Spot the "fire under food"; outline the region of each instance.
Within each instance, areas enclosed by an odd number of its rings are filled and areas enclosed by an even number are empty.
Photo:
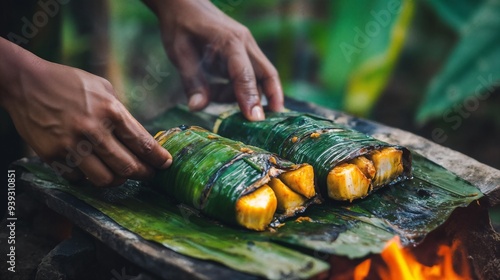
[[[365,197],[371,192],[384,186],[392,184],[411,177],[411,153],[404,147],[389,144],[357,131],[319,116],[295,112],[275,113],[267,112],[265,121],[253,122],[248,121],[239,113],[229,112],[220,116],[214,128],[215,132],[226,137],[241,141],[247,144],[263,148],[293,162],[304,162],[313,165],[315,174],[321,194],[334,200],[349,201]]]
[[[265,150],[225,138],[199,127],[192,127],[183,126],[156,133],[155,139],[173,155],[173,162],[170,168],[158,172],[153,180],[152,185],[160,191],[178,200],[199,210],[206,215],[228,223],[237,224],[249,229],[260,231],[265,230],[270,225],[281,221],[304,211],[311,203],[320,203],[315,190],[313,167],[308,164],[296,164],[281,158]]]

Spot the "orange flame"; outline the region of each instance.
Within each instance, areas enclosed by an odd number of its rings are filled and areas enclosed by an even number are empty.
[[[380,279],[405,279],[416,280],[433,279],[460,280],[471,279],[469,266],[464,254],[461,254],[460,265],[460,273],[454,270],[453,260],[454,254],[456,254],[460,245],[459,241],[455,241],[452,246],[440,245],[437,251],[437,262],[430,266],[425,265],[419,262],[413,254],[407,249],[403,248],[398,237],[394,237],[388,244],[380,256],[384,263],[383,265],[372,267],[372,259],[367,259],[354,268],[354,280],[360,280],[367,279],[368,275],[375,275]]]

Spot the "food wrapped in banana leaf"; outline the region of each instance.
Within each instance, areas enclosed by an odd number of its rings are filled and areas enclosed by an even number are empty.
[[[254,122],[247,121],[239,112],[228,112],[220,116],[215,125],[214,131],[220,135],[271,151],[293,162],[303,162],[311,164],[314,168],[320,192],[325,196],[335,200],[350,201],[367,196],[372,191],[382,187],[411,177],[411,153],[404,147],[393,145],[377,140],[372,137],[322,117],[310,114],[294,112],[274,113],[268,112],[264,121]]]
[[[308,164],[296,164],[280,158],[276,155],[265,150],[225,138],[199,127],[192,127],[183,126],[156,133],[155,139],[173,155],[173,162],[170,168],[157,172],[152,182],[154,187],[181,202],[194,207],[206,215],[226,222],[240,225],[249,229],[261,231],[266,229],[271,224],[304,211],[309,204],[319,202],[314,183],[314,172],[312,166]]]

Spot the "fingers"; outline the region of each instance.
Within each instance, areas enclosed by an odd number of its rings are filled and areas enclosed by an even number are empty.
[[[154,173],[154,169],[140,160],[126,147],[116,139],[113,135],[110,134],[105,137],[107,140],[94,147],[94,153],[110,168],[113,173],[122,178],[127,178],[140,180],[141,179],[149,179]]]
[[[79,152],[69,148],[69,156],[77,160],[69,162],[67,156],[65,161],[60,161],[53,166],[59,174],[71,181],[76,181],[85,177],[95,185],[99,187],[103,187],[116,186],[123,183],[127,179],[149,179],[154,173],[153,166],[145,162],[152,162],[156,167],[165,168],[169,166],[172,162],[170,154],[153,139],[154,146],[159,148],[145,149],[151,151],[151,154],[158,153],[159,157],[148,157],[143,155],[146,159],[142,160],[132,153],[132,149],[119,141],[113,134],[109,133],[109,135],[105,135],[99,143],[95,143],[85,154],[73,154]],[[128,143],[132,148],[134,145],[133,137],[129,138]]]
[[[65,161],[66,160],[55,160],[50,162],[50,166],[54,169],[54,171],[69,181],[72,182],[78,181],[85,178],[98,187],[108,187],[117,186],[125,182],[125,178],[118,176],[107,167],[98,157],[93,154],[88,154],[79,159],[77,163]],[[73,153],[72,156],[76,156]]]
[[[113,132],[120,141],[126,147],[139,159],[153,167],[163,169],[169,167],[172,162],[172,157],[169,152],[160,145],[155,140],[144,128],[139,122],[132,117],[128,111],[124,109],[122,112],[122,117],[116,121],[116,127]]]
[[[258,81],[262,88],[264,94],[267,98],[268,102],[268,106],[271,111],[282,111],[284,108],[284,97],[278,72],[259,47],[253,36],[249,36],[247,40],[247,50]]]
[[[236,102],[236,97],[234,93],[234,89],[232,84],[211,84],[210,87],[210,91],[218,94],[214,94],[211,96],[213,101],[223,103],[232,103]]]
[[[225,49],[221,50],[223,55],[227,61],[228,74],[233,84],[235,95],[241,110],[243,114],[247,119],[255,121],[264,119],[264,115],[261,104],[260,95],[258,88],[259,85],[268,100],[269,109],[273,111],[282,111],[284,106],[284,99],[279,76],[276,70],[260,49],[254,39],[248,31],[240,33],[239,38],[241,40],[223,45]]]
[[[80,170],[84,173],[88,180],[98,187],[108,187],[117,186],[125,182],[125,178],[116,176],[96,155],[90,154],[83,159],[79,166]]]
[[[243,114],[247,119],[255,121],[264,119],[264,112],[261,104],[259,87],[267,97],[269,109],[273,111],[281,111],[283,107],[283,94],[279,77],[277,71],[262,52],[249,31],[240,25],[231,21],[227,28],[223,30],[216,28],[206,30],[212,30],[211,34],[199,33],[194,34],[179,32],[175,32],[175,40],[167,40],[165,44],[168,55],[178,69],[189,100],[188,105],[191,110],[200,110],[207,106],[211,98],[215,100],[231,100],[226,93],[222,93],[213,89],[213,85],[209,85],[208,81],[211,76],[229,78],[232,84],[234,94]]]
[[[207,106],[209,102],[209,91],[207,83],[202,70],[201,60],[199,55],[187,38],[185,38],[176,40],[172,50],[169,55],[176,65],[179,71],[183,84],[185,90],[189,100],[188,103],[189,109],[195,111],[200,110]]]
[[[268,100],[268,105],[270,110],[278,112],[283,110],[284,106],[284,100],[283,93],[279,76],[277,71],[258,46],[256,42],[252,39],[250,43],[249,50],[248,52],[253,65],[256,76],[262,87],[264,94]]]
[[[165,168],[171,165],[172,160],[170,154],[154,140],[135,119],[127,120],[135,125],[130,126],[126,126],[125,133],[123,128],[116,127],[113,132],[122,131],[119,133],[126,142],[121,143],[112,132],[113,131],[105,129],[92,133],[84,133],[89,141],[83,139],[80,143],[85,143],[85,145],[77,145],[76,148],[67,148],[67,154],[64,160],[53,160],[51,165],[55,171],[70,181],[76,181],[85,177],[95,185],[99,187],[103,187],[116,186],[123,183],[127,179],[149,179],[154,173],[153,166],[159,168]],[[140,131],[133,134],[129,130]]]
[[[265,119],[263,109],[260,103],[260,96],[257,87],[254,70],[245,49],[244,49],[243,45],[238,45],[229,50],[227,57],[228,70],[231,81],[232,80],[237,101],[244,116],[251,121],[257,121]]]
[[[78,179],[82,174],[95,185],[100,187],[115,186],[121,184],[127,179],[149,179],[154,173],[154,168],[168,168],[172,162],[172,158],[169,152],[158,144],[154,139],[130,114],[121,103],[117,102],[110,106],[111,118],[98,125],[89,126],[83,133],[84,137],[76,144],[76,148],[67,148],[66,164],[70,168],[59,165],[59,172],[67,179]]]
[[[63,161],[57,161],[57,164],[53,164],[53,166],[54,170],[67,180],[71,182],[78,181],[84,178],[86,176],[79,170],[80,169],[67,167]],[[56,167],[61,167],[62,165],[64,169],[59,168],[59,169]]]

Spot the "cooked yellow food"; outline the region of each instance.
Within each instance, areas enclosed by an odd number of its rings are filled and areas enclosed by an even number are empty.
[[[268,185],[264,185],[251,193],[243,196],[236,202],[236,219],[239,224],[249,229],[260,231],[265,230],[271,222],[277,209],[277,199],[275,193]]]
[[[284,173],[279,176],[279,179],[291,189],[296,192],[306,197],[307,198],[311,198],[315,196],[316,192],[314,182],[314,171],[312,165],[305,165],[300,168],[289,172]]]
[[[272,178],[269,184],[276,196],[278,205],[278,210],[284,212],[293,212],[304,205],[307,200],[305,197],[295,192],[286,185],[278,178]]]
[[[365,197],[370,189],[371,180],[366,177],[356,164],[347,163],[346,164],[342,164],[332,169],[327,176],[327,180],[328,196],[333,199],[340,200],[346,200],[351,201],[360,198]]]

